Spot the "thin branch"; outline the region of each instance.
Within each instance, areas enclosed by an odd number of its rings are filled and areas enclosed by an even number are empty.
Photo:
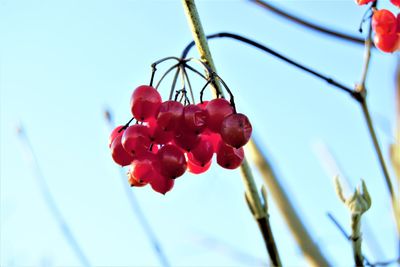
[[[353,89],[342,84],[329,77],[326,76],[293,60],[270,48],[255,41],[239,35],[231,33],[225,32],[213,34],[207,36],[207,39],[222,38],[228,38],[232,39],[248,44],[265,52],[289,64],[310,74],[316,77],[325,81],[329,84],[347,93],[353,97],[357,99],[357,93],[353,91]],[[181,57],[185,58],[195,43],[193,41],[185,47],[182,53]]]
[[[296,241],[303,252],[306,258],[312,266],[329,266],[328,262],[325,258],[321,251],[314,241],[300,217],[298,211],[291,202],[289,197],[279,180],[267,157],[256,142],[254,136],[249,142],[248,147],[250,150],[250,154],[259,170],[263,178],[264,182],[268,187],[273,197]]]
[[[27,134],[21,125],[18,129],[18,135],[25,151],[29,157],[30,161],[36,180],[37,185],[38,185],[44,200],[50,212],[54,219],[57,223],[59,227],[61,232],[72,250],[82,265],[87,267],[91,265],[88,259],[70,228],[63,215],[60,209],[56,203],[52,193],[45,179],[41,169],[36,155],[32,145]]]
[[[257,0],[249,0],[249,1],[259,5],[261,7],[272,12],[277,15],[296,23],[308,29],[310,29],[326,35],[328,35],[342,40],[347,41],[361,45],[364,45],[364,39],[355,36],[340,32],[332,30],[328,27],[319,25],[311,22],[289,13],[270,4],[265,1]]]

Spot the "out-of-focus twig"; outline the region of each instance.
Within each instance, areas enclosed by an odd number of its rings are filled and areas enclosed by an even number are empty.
[[[320,250],[313,240],[305,225],[303,223],[299,215],[281,184],[267,157],[257,143],[254,137],[250,141],[248,147],[250,150],[250,154],[254,162],[260,171],[264,181],[268,188],[283,216],[287,224],[308,262],[313,266],[329,266],[329,264]]]
[[[360,45],[364,45],[364,40],[361,38],[344,33],[339,32],[331,29],[327,27],[316,24],[289,13],[286,11],[270,4],[265,1],[257,0],[249,0],[249,1],[259,5],[263,8],[272,12],[286,19],[296,23],[306,28],[343,40],[352,42]]]
[[[33,147],[27,134],[25,130],[21,124],[17,130],[18,136],[20,140],[28,159],[34,174],[35,179],[38,186],[45,202],[52,216],[57,223],[65,239],[76,256],[79,260],[82,265],[87,267],[91,265],[86,255],[82,249],[76,238],[72,232],[60,209],[56,203],[54,198],[41,170],[37,157],[34,151]]]
[[[142,209],[136,197],[129,186],[127,181],[127,177],[122,168],[119,168],[122,185],[124,189],[125,194],[127,198],[133,214],[138,220],[144,231],[146,236],[149,240],[156,255],[162,267],[169,267],[170,265],[167,257],[165,253],[157,236],[153,230]],[[115,124],[111,113],[108,109],[104,113],[106,121],[110,129],[110,131],[115,128]]]

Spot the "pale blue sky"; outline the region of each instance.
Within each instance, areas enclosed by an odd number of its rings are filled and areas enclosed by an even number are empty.
[[[191,38],[180,1],[56,1],[0,0],[0,83],[1,249],[0,266],[79,266],[79,262],[67,244],[46,206],[16,134],[16,125],[23,123],[38,157],[40,166],[59,207],[93,266],[157,266],[158,262],[136,218],[132,215],[123,190],[117,166],[112,162],[107,144],[109,130],[102,114],[105,107],[113,109],[117,123],[122,124],[130,118],[129,99],[134,88],[149,81],[151,63],[166,56],[178,56]],[[248,114],[256,135],[272,157],[282,181],[312,234],[333,265],[352,266],[351,247],[325,215],[330,210],[349,231],[348,212],[335,195],[331,179],[323,168],[314,150],[315,144],[322,140],[330,146],[354,184],[361,178],[365,179],[373,199],[373,207],[366,215],[385,254],[376,259],[366,245],[365,252],[373,260],[387,260],[396,257],[395,237],[387,191],[358,105],[343,93],[319,80],[248,46],[231,40],[223,39],[209,41],[218,71],[234,92],[239,111]],[[222,245],[206,246],[206,240],[216,240],[261,260],[267,259],[263,241],[244,201],[242,181],[238,171],[223,170],[214,164],[206,174],[196,176],[187,174],[177,180],[175,188],[165,196],[153,192],[149,187],[133,189],[160,240],[173,266],[246,266],[251,264],[231,256]],[[360,78],[363,55],[362,47],[310,32],[276,17],[247,1],[198,1],[198,7],[206,33],[230,31],[259,41],[350,86]],[[395,115],[394,96],[394,74],[396,56],[374,51],[367,83],[371,110],[378,127],[378,134],[385,156],[392,141]],[[356,35],[365,8],[356,6],[352,1],[279,1],[279,6],[315,21]],[[288,266],[297,266],[306,264],[274,202],[270,196],[270,219],[283,263]],[[258,186],[263,183],[255,170]],[[190,55],[198,56],[194,49]]]

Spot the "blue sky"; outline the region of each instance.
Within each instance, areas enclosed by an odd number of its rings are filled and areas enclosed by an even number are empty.
[[[0,266],[79,266],[79,262],[65,240],[44,201],[16,134],[16,128],[21,122],[27,131],[50,189],[69,226],[94,266],[157,266],[158,262],[136,218],[130,211],[117,166],[112,162],[107,145],[109,130],[103,116],[104,109],[109,107],[113,111],[116,122],[122,124],[130,118],[129,99],[134,88],[149,81],[151,63],[166,56],[179,55],[191,37],[180,1],[20,1],[0,0],[0,83],[1,249]],[[253,125],[254,133],[272,158],[282,181],[312,234],[332,264],[350,266],[352,262],[351,247],[325,215],[329,210],[349,230],[349,214],[335,195],[331,177],[324,169],[315,150],[316,144],[324,142],[331,148],[354,185],[364,178],[372,196],[373,206],[365,216],[385,254],[378,257],[365,245],[365,253],[373,260],[389,260],[396,256],[396,242],[387,192],[359,106],[343,93],[315,78],[235,40],[210,40],[211,50],[219,73],[234,92],[238,110],[248,115]],[[208,173],[196,176],[187,174],[177,180],[174,189],[164,197],[147,188],[136,188],[132,190],[145,211],[173,266],[247,266],[267,259],[263,241],[244,201],[242,181],[238,171],[223,170],[214,163]],[[362,47],[310,32],[276,17],[247,1],[198,1],[198,7],[206,33],[230,31],[259,41],[350,86],[360,79],[363,57]],[[388,146],[394,139],[395,114],[394,93],[394,73],[397,56],[374,51],[367,83],[368,99],[384,154],[388,156]],[[277,5],[312,20],[352,34],[358,34],[358,25],[366,9],[348,1],[280,1]],[[283,263],[289,266],[305,265],[304,260],[274,202],[270,196],[270,219]],[[229,247],[254,257],[253,263],[232,256]],[[261,176],[254,170],[258,185],[262,184]],[[191,56],[197,57],[197,52],[192,49]],[[389,6],[387,1],[381,1],[383,6]]]

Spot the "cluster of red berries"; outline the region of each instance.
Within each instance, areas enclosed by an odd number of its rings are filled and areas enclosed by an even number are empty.
[[[390,11],[386,9],[382,9],[378,10],[373,10],[372,21],[372,27],[375,33],[374,39],[374,43],[377,48],[384,52],[391,53],[400,50],[400,14],[397,14],[397,17]],[[357,4],[364,5],[371,2],[375,2],[377,0],[356,0]],[[393,5],[400,8],[400,0],[390,0]]]
[[[222,98],[218,98],[197,104],[190,104],[184,105],[178,101],[170,100],[162,102],[160,94],[154,87],[143,85],[135,89],[132,95],[130,104],[133,117],[138,122],[133,125],[118,126],[112,132],[109,139],[109,143],[113,160],[121,166],[130,166],[128,177],[130,185],[140,187],[149,184],[156,191],[163,194],[171,190],[174,184],[174,179],[183,175],[187,170],[192,173],[199,174],[208,170],[214,153],[216,153],[217,163],[224,168],[233,169],[239,167],[244,157],[243,147],[251,137],[252,127],[248,119],[244,114],[236,113],[234,106],[228,101]]]

